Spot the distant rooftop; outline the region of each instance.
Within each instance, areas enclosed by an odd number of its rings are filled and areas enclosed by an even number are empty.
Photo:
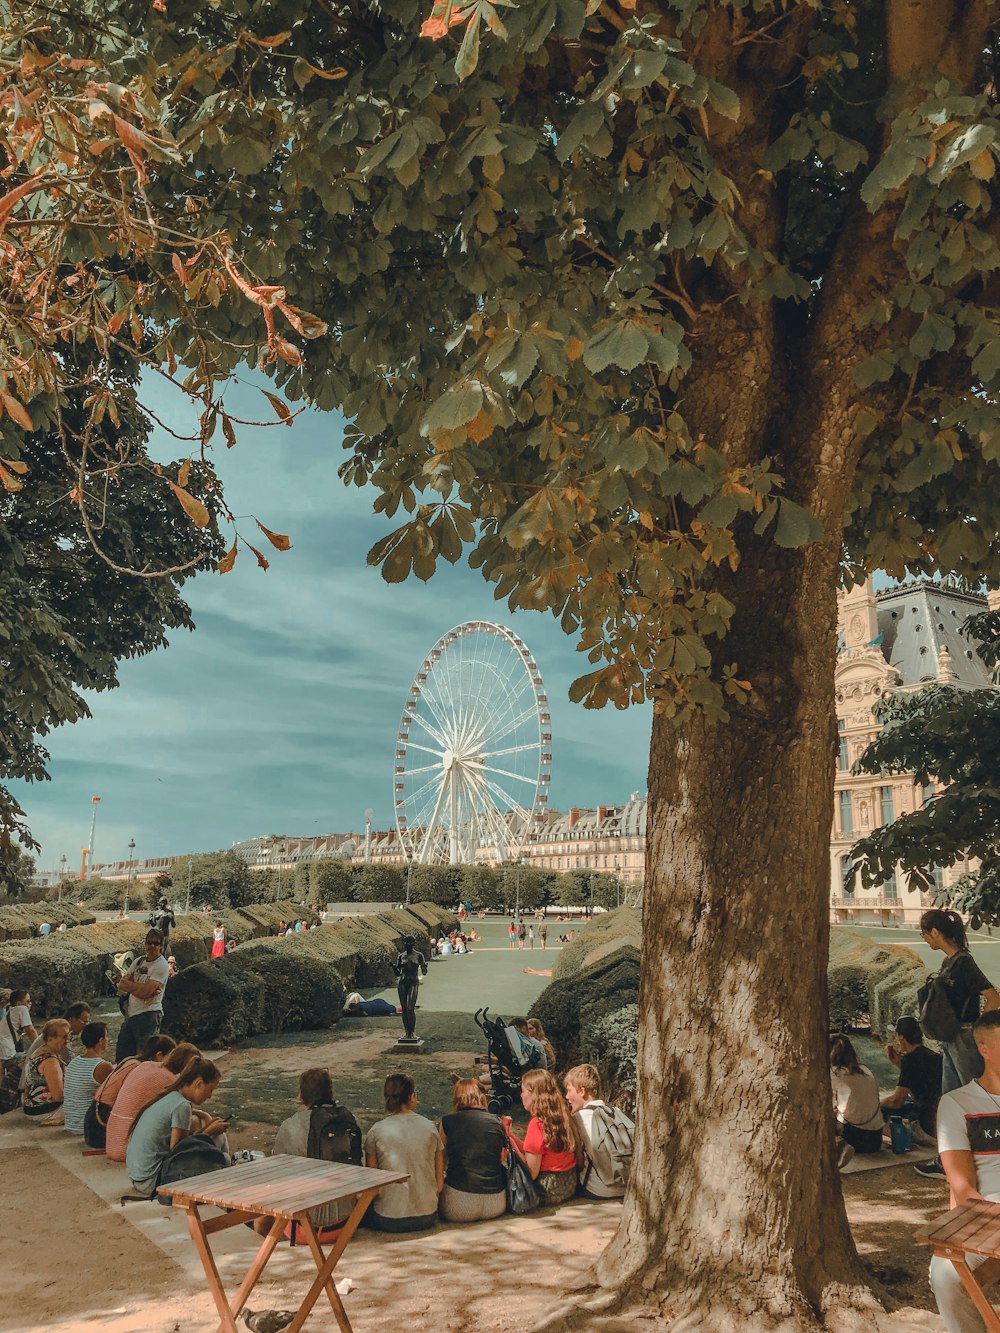
[[[904,688],[939,679],[938,668],[942,650],[949,655],[953,684],[967,688],[989,688],[995,685],[990,673],[976,652],[974,642],[961,633],[961,625],[971,615],[987,609],[986,599],[928,579],[919,579],[876,593],[877,621],[886,659],[900,674]]]

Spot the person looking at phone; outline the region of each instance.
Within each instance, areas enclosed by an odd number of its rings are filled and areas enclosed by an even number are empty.
[[[126,1167],[129,1177],[138,1193],[152,1195],[155,1191],[160,1172],[166,1159],[189,1134],[201,1132],[211,1138],[220,1146],[219,1137],[225,1134],[227,1121],[210,1116],[199,1131],[194,1128],[194,1111],[212,1098],[221,1080],[221,1070],[211,1061],[197,1054],[189,1060],[183,1070],[164,1093],[139,1113],[132,1127],[126,1154]]]

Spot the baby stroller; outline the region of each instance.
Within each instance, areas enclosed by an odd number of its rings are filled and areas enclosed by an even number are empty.
[[[519,1032],[507,1025],[501,1017],[489,1015],[488,1006],[474,1013],[475,1020],[487,1039],[487,1054],[484,1061],[490,1078],[492,1094],[487,1107],[495,1115],[506,1111],[520,1102],[521,1076],[526,1070],[534,1067],[538,1062],[537,1056],[522,1049]]]

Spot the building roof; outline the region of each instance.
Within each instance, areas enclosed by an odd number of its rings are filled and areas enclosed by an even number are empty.
[[[986,599],[927,579],[921,579],[884,590],[876,594],[877,618],[882,650],[889,664],[899,672],[903,689],[939,680],[947,680],[950,667],[950,683],[967,688],[989,688],[995,685],[990,673],[975,650],[974,641],[962,634],[961,626],[970,615],[986,610]],[[947,653],[945,671],[941,670],[942,653]]]

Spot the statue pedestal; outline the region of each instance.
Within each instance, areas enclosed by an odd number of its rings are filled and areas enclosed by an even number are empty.
[[[410,1038],[404,1037],[399,1038],[390,1051],[395,1054],[418,1055],[426,1053],[426,1044],[423,1039],[416,1037]]]

